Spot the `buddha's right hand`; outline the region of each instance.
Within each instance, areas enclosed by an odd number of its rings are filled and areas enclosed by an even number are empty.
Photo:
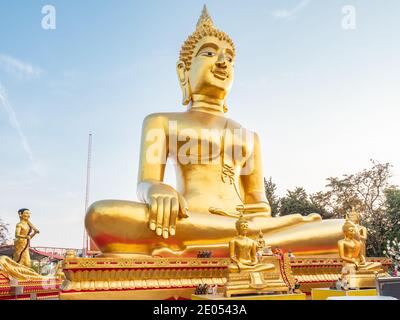
[[[153,231],[155,231],[158,236],[161,236],[166,239],[170,236],[174,236],[176,232],[176,225],[178,218],[188,218],[188,212],[187,203],[183,196],[178,193],[174,188],[166,184],[160,183],[155,183],[147,190],[146,202],[149,208],[149,228]]]

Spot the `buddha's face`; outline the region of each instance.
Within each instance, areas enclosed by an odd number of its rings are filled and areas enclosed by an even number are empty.
[[[353,239],[355,237],[356,231],[354,227],[352,226],[351,226],[346,229],[348,230],[345,230],[345,236],[351,239]]]
[[[194,49],[192,61],[189,71],[180,68],[178,63],[178,73],[181,83],[190,86],[190,90],[191,94],[198,94],[207,96],[213,98],[224,100],[230,91],[233,81],[234,76],[233,59],[234,54],[232,48],[229,43],[212,36],[205,36],[199,41]]]
[[[246,235],[248,230],[248,223],[245,221],[241,222],[240,221],[238,231],[240,235]]]

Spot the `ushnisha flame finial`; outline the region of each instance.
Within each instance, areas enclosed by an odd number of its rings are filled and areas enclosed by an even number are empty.
[[[209,14],[208,10],[206,5],[204,3],[203,9],[196,26],[196,29],[198,29],[202,27],[207,27],[214,28],[214,24],[210,15]]]

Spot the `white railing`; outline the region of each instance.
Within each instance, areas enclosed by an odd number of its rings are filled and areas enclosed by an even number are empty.
[[[66,252],[71,250],[74,251],[75,251],[76,255],[79,256],[82,254],[82,249],[70,248],[66,248],[48,247],[32,247],[32,249],[49,254],[57,255],[61,256],[65,256]]]

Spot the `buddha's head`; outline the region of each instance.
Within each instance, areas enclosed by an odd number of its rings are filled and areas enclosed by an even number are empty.
[[[342,228],[342,230],[346,238],[352,239],[355,237],[356,231],[356,227],[353,222],[352,222],[349,220],[347,218]]]
[[[239,235],[245,236],[247,235],[248,227],[248,221],[242,216],[244,215],[240,215],[240,216],[236,222],[236,229]]]
[[[212,20],[208,13],[206,6],[205,6],[197,24],[195,32],[190,35],[184,43],[180,52],[180,57],[177,66],[177,72],[183,95],[183,104],[187,105],[192,101],[194,96],[201,96],[224,103],[232,85],[234,76],[234,64],[235,50],[233,42],[227,34],[215,28]],[[226,111],[225,103],[224,110]]]
[[[30,210],[25,208],[18,210],[18,214],[21,221],[25,221],[29,220],[30,216]]]
[[[354,208],[356,207],[352,207],[352,210],[348,213],[347,218],[352,222],[355,224],[359,224],[360,222],[360,216],[359,212]]]

